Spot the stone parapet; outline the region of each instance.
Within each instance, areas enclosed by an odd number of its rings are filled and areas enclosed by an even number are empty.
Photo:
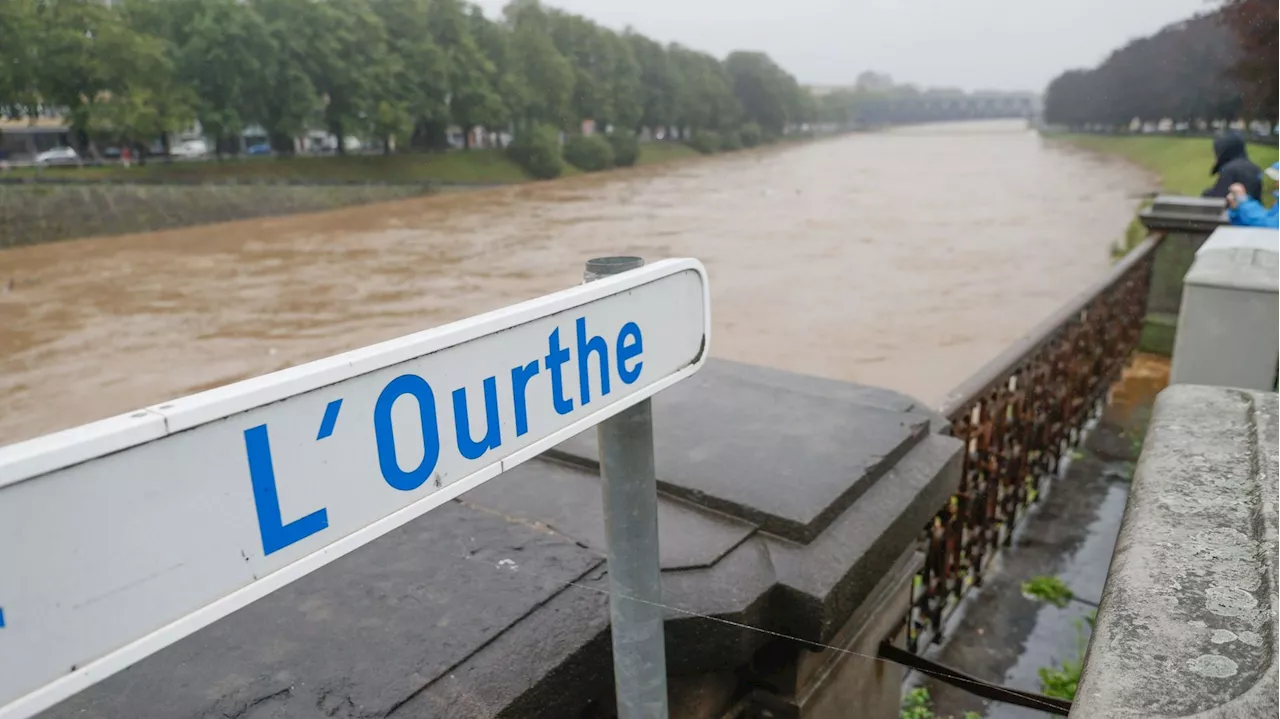
[[[1277,541],[1277,394],[1188,385],[1166,389],[1158,398],[1140,458],[1071,717],[1124,719],[1139,717],[1206,717],[1236,719],[1277,716]]]
[[[920,531],[952,494],[959,480],[961,447],[939,415],[894,392],[712,359],[699,374],[657,395],[653,401],[666,640],[673,717],[712,719],[751,705],[783,708],[793,717],[846,717],[844,687],[857,685],[868,699],[868,717],[896,717],[901,671],[846,651],[869,655],[906,614]],[[613,688],[603,517],[594,432],[572,440],[144,660],[44,713],[44,718],[233,717],[240,719],[351,717],[608,717]],[[777,635],[848,649],[826,650]]]

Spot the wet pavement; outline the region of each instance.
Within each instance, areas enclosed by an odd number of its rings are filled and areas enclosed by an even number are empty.
[[[1108,247],[1132,216],[1135,195],[1150,187],[1151,179],[1128,165],[1043,141],[1020,121],[927,127],[858,135],[557,181],[405,200],[307,215],[241,221],[143,234],[75,240],[0,251],[0,445],[457,320],[579,283],[584,260],[599,255],[697,256],[708,266],[712,288],[713,356],[896,389],[932,403],[1109,268]]]
[[[952,620],[945,643],[929,652],[928,657],[988,681],[1023,690],[1042,692],[1038,670],[1078,659],[1087,642],[1089,626],[1086,619],[1101,596],[1128,495],[1130,479],[1154,397],[1167,384],[1169,365],[1165,358],[1140,354],[1114,389],[1110,407],[1089,435],[1082,451],[1075,452],[1064,476],[1054,481],[1015,537],[1014,546],[1004,551],[994,572],[987,574],[982,589],[969,597]],[[977,712],[986,719],[1039,719],[1053,714],[980,699],[947,685],[929,679],[921,684],[929,689],[938,717],[961,717],[965,711]],[[1041,575],[1061,578],[1079,599],[1061,608],[1023,596],[1020,583]]]

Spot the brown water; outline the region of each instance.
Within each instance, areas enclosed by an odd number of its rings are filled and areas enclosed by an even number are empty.
[[[868,134],[554,182],[428,197],[314,214],[0,250],[0,443],[19,440],[433,326],[576,284],[586,259],[599,255],[696,256],[708,266],[712,286],[713,355],[835,378],[888,386],[932,403],[1108,268],[1108,245],[1121,234],[1148,179],[1128,166],[1045,143],[1018,123],[985,123]]]

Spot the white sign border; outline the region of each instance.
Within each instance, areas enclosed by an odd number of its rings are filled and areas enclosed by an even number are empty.
[[[711,334],[709,285],[705,268],[699,260],[689,258],[664,260],[627,272],[438,327],[103,420],[0,448],[0,489],[278,401],[417,358],[611,296],[686,271],[696,272],[702,284],[704,316],[703,345],[693,363],[535,442],[492,465],[464,477],[260,579],[0,707],[0,719],[23,719],[39,712],[360,547],[695,373],[707,360]]]

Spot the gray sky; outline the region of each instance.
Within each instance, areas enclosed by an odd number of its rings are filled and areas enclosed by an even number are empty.
[[[898,81],[921,85],[984,89],[1041,91],[1054,76],[1066,68],[1094,65],[1122,43],[1214,5],[1210,0],[543,0],[544,4],[584,15],[617,31],[629,25],[661,42],[676,42],[721,56],[735,49],[763,50],[805,84],[851,84],[859,72],[870,69],[891,74]],[[488,15],[496,17],[507,0],[478,0]]]

